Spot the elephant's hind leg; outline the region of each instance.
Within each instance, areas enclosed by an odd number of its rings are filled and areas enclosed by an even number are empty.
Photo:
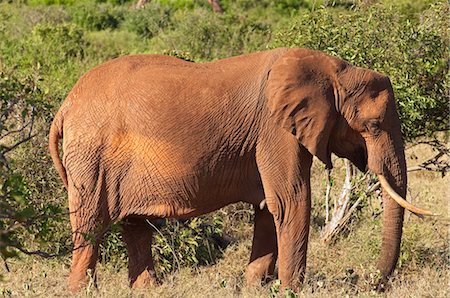
[[[76,292],[87,285],[89,281],[93,281],[94,286],[96,286],[96,277],[95,270],[98,254],[98,240],[85,239],[88,238],[80,234],[73,237],[74,244],[74,248],[72,261],[71,272],[69,278],[69,291]]]
[[[277,248],[277,239],[276,230],[272,214],[265,208],[261,211],[259,207],[255,205],[254,234],[253,239],[252,250],[249,264],[246,273],[246,279],[248,284],[258,284],[271,276],[273,276],[276,262],[278,249]]]
[[[152,235],[153,229],[145,219],[137,218],[129,218],[124,221],[123,228],[123,238],[127,246],[129,261],[129,276],[130,286],[133,288],[142,288],[157,284],[156,276],[153,264],[153,261],[151,249]]]
[[[74,245],[71,270],[69,278],[69,290],[75,292],[86,286],[91,280],[96,287],[96,277],[95,270],[98,254],[98,248],[102,238],[106,231],[109,223],[98,217],[97,212],[92,210],[83,208],[70,206],[70,213],[73,237],[72,235]]]

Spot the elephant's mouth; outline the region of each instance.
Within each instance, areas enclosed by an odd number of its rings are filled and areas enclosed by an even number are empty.
[[[335,154],[339,157],[343,158],[347,158],[349,160],[362,172],[366,172],[368,169],[368,156],[366,148],[362,146],[358,146],[348,153],[342,154],[338,147],[332,152]]]
[[[352,161],[357,168],[362,172],[366,172],[368,169],[368,159],[367,150],[364,148],[360,147],[357,151],[355,155],[356,155],[356,159],[353,161]]]

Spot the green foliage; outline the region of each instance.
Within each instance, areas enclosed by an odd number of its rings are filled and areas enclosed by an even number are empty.
[[[53,51],[53,55],[49,55],[45,58],[52,58],[54,63],[60,63],[71,57],[83,57],[84,53],[84,49],[86,45],[83,38],[84,32],[75,25],[68,25],[64,24],[60,25],[44,24],[38,24],[33,28],[32,33],[33,42],[35,42],[38,46],[39,50],[48,53]]]
[[[107,263],[112,264],[112,266],[118,269],[126,263],[127,257],[127,253],[125,243],[123,242],[121,232],[122,230],[120,225],[113,225],[110,229],[107,235],[100,245],[99,250],[99,261],[103,263]]]
[[[32,5],[72,5],[76,3],[78,1],[74,0],[26,0],[27,4]]]
[[[320,5],[322,1],[298,0],[280,0],[276,1],[266,0],[261,0],[257,2],[253,1],[243,0],[222,0],[220,3],[222,4],[225,10],[230,11],[234,9],[239,9],[243,11],[251,10],[253,8],[257,8],[259,7],[266,10],[275,9],[279,13],[283,15],[289,15],[295,11],[302,8],[310,8],[315,5]]]
[[[108,3],[116,5],[120,5],[130,3],[128,2],[132,2],[135,0],[26,0],[25,2],[30,5],[72,5],[97,3]]]
[[[113,29],[117,29],[124,18],[125,11],[118,7],[107,4],[102,5],[79,4],[70,8],[72,12],[72,21],[81,27],[92,31],[97,30]]]
[[[312,12],[306,11],[302,12],[291,28],[282,32],[278,35],[274,46],[305,47],[324,51],[332,55],[337,56],[355,65],[372,69],[384,73],[389,76],[393,85],[402,124],[402,129],[404,137],[409,140],[421,135],[428,135],[434,132],[448,129],[448,112],[446,91],[447,57],[447,37],[445,24],[450,6],[446,3],[441,3],[433,6],[422,14],[421,20],[405,18],[395,9],[377,5],[338,12],[323,8]]]
[[[286,288],[285,287],[284,292],[279,291],[281,290],[281,281],[279,280],[275,280],[275,281],[272,285],[269,290],[269,297],[273,298],[277,297],[290,298],[294,298],[298,297],[296,293],[291,289],[290,288]]]
[[[390,76],[394,87],[403,124],[403,131],[407,139],[447,128],[448,113],[446,95],[448,78],[446,65],[448,40],[447,24],[448,4],[440,3],[430,6],[431,0],[415,1],[403,0],[398,2],[372,5],[367,1],[268,1],[223,0],[224,15],[214,14],[206,0],[152,0],[141,10],[134,9],[135,1],[115,0],[30,0],[25,2],[31,5],[0,3],[0,113],[0,137],[0,253],[4,258],[12,255],[7,245],[16,244],[57,253],[68,251],[71,245],[66,192],[53,168],[47,149],[47,133],[55,110],[81,75],[92,67],[112,58],[132,53],[157,53],[166,54],[192,61],[207,61],[242,54],[277,46],[299,46],[320,49],[347,60],[356,65],[372,68]],[[239,208],[232,212],[223,213],[223,224],[218,217],[208,216],[182,223],[169,220],[160,233],[155,232],[153,251],[158,272],[164,274],[180,267],[213,263],[221,254],[220,236],[223,228],[235,235],[243,229],[242,222],[248,227],[252,221],[248,205]],[[116,225],[101,245],[100,260],[121,266],[126,256],[119,229]],[[5,149],[27,137],[28,128],[19,133],[10,134],[6,139],[1,136],[19,129],[30,120],[34,114],[33,138],[5,154]],[[411,250],[406,249],[400,259],[401,265],[412,261]],[[379,239],[363,244],[375,253],[379,245]],[[280,32],[273,41],[272,36],[279,28]],[[317,8],[321,4],[328,4],[323,8]],[[368,214],[357,213],[362,218]]]
[[[215,14],[208,9],[202,8],[198,8],[189,12],[183,11],[179,11],[173,15],[172,23],[176,26],[176,30],[167,30],[163,32],[153,40],[151,42],[153,48],[160,50],[168,48],[183,52],[188,52],[198,60],[208,60],[232,56],[264,48],[270,37],[270,28],[268,24],[247,18],[242,15],[230,15],[226,14],[222,16]]]
[[[156,2],[158,2],[163,5],[170,7],[177,10],[180,9],[192,9],[199,6],[204,6],[208,5],[207,1],[197,0],[160,0]]]
[[[222,255],[222,250],[230,243],[222,238],[223,221],[217,216],[210,218],[200,217],[185,221],[171,220],[165,220],[162,226],[149,223],[154,229],[152,248],[152,252],[155,262],[155,269],[159,275],[164,275],[182,267],[189,267],[215,263],[216,259]],[[120,269],[127,260],[127,254],[126,247],[122,239],[120,225],[113,225],[105,239],[100,246],[99,253],[99,261],[111,264],[114,268]]]
[[[156,269],[160,274],[165,274],[181,267],[189,267],[207,264],[213,264],[217,258],[222,255],[222,249],[226,243],[221,242],[223,221],[216,216],[209,220],[200,217],[187,221],[183,222],[172,220],[166,220],[166,224],[160,231],[154,232],[154,237],[152,249],[154,257]]]
[[[15,71],[7,71],[0,67],[0,257],[5,259],[15,255],[9,247],[16,247],[21,248],[25,238],[32,238],[36,241],[44,240],[51,232],[51,226],[58,221],[58,216],[62,211],[58,204],[51,202],[44,203],[33,200],[30,186],[20,171],[16,171],[15,160],[11,160],[11,156],[16,152],[19,146],[33,138],[35,133],[34,128],[38,119],[48,114],[49,106],[43,98],[43,92],[37,86],[32,77],[17,78]]]
[[[108,3],[116,5],[120,5],[127,4],[131,2],[134,2],[134,0],[95,0],[95,2],[100,3]]]
[[[124,23],[124,26],[128,31],[136,33],[139,36],[145,38],[151,38],[159,34],[162,30],[166,28],[170,25],[172,9],[168,6],[157,3],[150,2],[143,8],[138,10],[130,11]]]

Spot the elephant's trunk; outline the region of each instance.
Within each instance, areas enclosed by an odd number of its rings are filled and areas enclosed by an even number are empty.
[[[399,127],[397,132],[393,134],[384,132],[375,140],[370,141],[367,145],[369,160],[369,168],[379,175],[383,191],[383,224],[381,254],[378,264],[378,268],[382,275],[383,280],[386,280],[395,268],[399,256],[402,232],[404,213],[404,208],[391,197],[390,192],[395,197],[392,190],[404,199],[406,197],[407,181],[407,173],[403,143]]]
[[[383,186],[383,225],[382,240],[381,253],[378,264],[378,268],[382,275],[383,280],[386,280],[395,268],[399,256],[402,232],[404,213],[404,208],[397,203],[388,193]],[[389,185],[390,184],[397,194],[405,198],[407,181],[406,180],[406,175],[400,175],[396,177],[391,176]],[[406,167],[402,167],[402,172],[406,172]]]
[[[399,256],[402,232],[404,213],[405,208],[421,217],[424,215],[434,215],[431,211],[419,208],[409,203],[405,200],[406,196],[407,182],[407,171],[404,148],[400,130],[400,126],[397,122],[396,128],[392,133],[382,132],[378,137],[366,139],[368,154],[368,164],[370,169],[377,174],[382,187],[383,201],[383,224],[381,254],[378,264],[378,268],[382,275],[382,281],[386,281],[395,268]]]

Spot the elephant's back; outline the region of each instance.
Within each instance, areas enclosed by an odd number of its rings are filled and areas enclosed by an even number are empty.
[[[125,132],[145,138],[162,140],[183,148],[189,148],[197,143],[212,144],[204,149],[217,150],[225,138],[240,140],[248,136],[251,123],[255,123],[253,118],[263,96],[264,83],[271,65],[278,57],[284,53],[286,49],[278,49],[259,53],[229,58],[208,63],[195,63],[168,56],[154,55],[133,55],[117,58],[96,67],[81,77],[71,91],[65,102],[64,129],[64,137],[76,138],[81,137],[89,138],[112,135]],[[231,144],[238,149],[239,145]]]
[[[67,97],[66,101],[70,102],[71,109],[81,106],[88,109],[94,106],[111,107],[118,109],[135,104],[144,106],[152,105],[156,108],[169,110],[180,106],[185,110],[183,105],[195,104],[196,110],[201,109],[205,104],[209,109],[211,104],[224,106],[230,100],[234,100],[244,96],[243,92],[261,91],[253,88],[259,88],[262,80],[266,77],[271,65],[286,49],[277,49],[268,51],[228,58],[206,63],[194,63],[170,56],[148,54],[123,56],[104,63],[85,73],[77,82]]]

